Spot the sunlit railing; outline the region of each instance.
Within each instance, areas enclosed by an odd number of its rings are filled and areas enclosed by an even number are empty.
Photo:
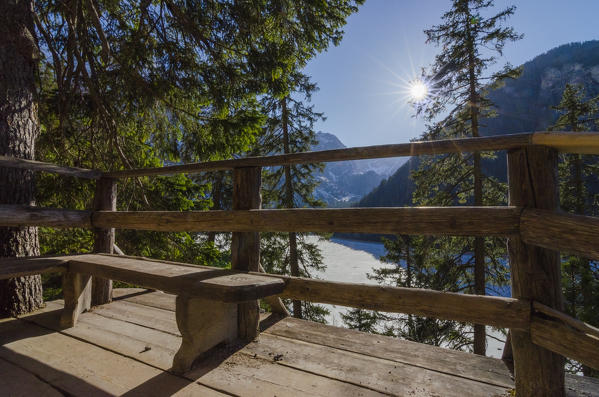
[[[580,254],[599,261],[599,218],[562,213],[557,202],[557,152],[599,154],[599,133],[539,132],[521,134],[352,148],[169,166],[158,168],[126,170],[109,172],[57,166],[40,162],[0,157],[0,166],[30,169],[98,180],[93,209],[82,211],[15,206],[0,206],[0,226],[33,226],[94,228],[96,252],[113,252],[114,228],[125,229],[167,231],[233,232],[233,269],[259,272],[259,231],[343,232],[430,235],[503,236],[508,238],[513,298],[448,293],[430,290],[364,285],[282,276],[287,286],[281,297],[391,312],[398,312],[510,328],[514,359],[517,393],[526,394],[525,390],[550,390],[563,375],[563,366],[555,365],[561,358],[555,352],[599,370],[599,330],[562,313],[560,263],[558,250]],[[469,207],[298,209],[264,210],[260,208],[261,167],[388,157],[499,150],[508,150],[509,207]],[[180,212],[162,211],[116,211],[116,181],[120,178],[202,172],[233,169],[234,187],[233,210]],[[96,304],[109,299],[99,283],[99,293],[95,297]]]

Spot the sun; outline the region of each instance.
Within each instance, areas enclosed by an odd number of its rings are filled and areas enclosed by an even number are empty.
[[[415,80],[410,83],[409,88],[409,93],[412,100],[417,101],[421,101],[425,99],[428,93],[428,88],[426,84],[422,81],[420,80]]]

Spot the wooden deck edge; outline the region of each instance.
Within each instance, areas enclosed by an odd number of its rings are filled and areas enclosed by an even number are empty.
[[[237,393],[225,384],[214,382],[213,376],[206,380],[202,376],[206,371],[204,364],[211,368],[213,359],[209,356],[207,362],[203,362],[186,374],[177,374],[172,372],[169,365],[158,365],[134,354],[144,344],[143,340],[131,339],[122,336],[124,344],[110,346],[105,342],[93,341],[78,334],[77,329],[62,330],[54,325],[48,324],[48,319],[38,319],[35,315],[44,313],[44,309],[23,318],[17,319],[45,329],[52,330],[65,336],[136,362],[156,369],[170,375],[224,394],[232,396],[242,396],[244,393]],[[335,385],[332,390],[336,390],[343,384],[354,388],[352,396],[358,396],[369,390],[376,391],[372,388],[324,375],[291,366],[284,366],[287,377],[281,377],[279,382],[273,384],[276,388],[283,389],[287,388],[287,392],[294,391],[294,395],[298,395],[292,386],[286,386],[288,379],[300,373],[312,376],[312,382],[316,377],[325,380],[324,384]],[[228,347],[216,347],[208,353],[220,356],[225,352],[240,354],[248,360],[259,360],[261,364],[270,367],[279,365],[271,356],[256,354],[240,351],[248,343],[239,343],[238,346]],[[163,334],[163,337],[180,340],[180,336],[169,334],[159,329],[150,329],[155,332]],[[256,382],[263,387],[268,387],[269,383],[261,378],[248,378],[247,381]],[[46,310],[51,311],[61,307],[60,301],[52,301]],[[84,319],[80,326],[90,326],[89,319]],[[129,326],[144,327],[132,321]],[[122,347],[126,345],[131,352],[127,354]],[[91,314],[99,318],[103,317],[92,310]],[[135,343],[140,346],[134,346],[132,351],[128,343]],[[377,390],[377,395],[392,395]],[[111,318],[112,322],[124,322],[124,320]],[[310,383],[305,385],[306,392],[310,389]],[[280,391],[273,395],[288,395]],[[103,306],[110,306],[119,301],[117,301]],[[300,395],[312,395],[305,392]],[[223,375],[222,370],[218,374]],[[250,383],[246,386],[254,386]],[[175,349],[170,353],[174,354]],[[217,362],[221,361],[217,358]]]
[[[298,340],[349,352],[413,366],[465,379],[486,383],[490,385],[509,388],[513,388],[514,385],[509,371],[502,360],[493,358],[474,355],[470,353],[433,346],[382,335],[371,334],[355,330],[316,323],[300,319],[290,318],[285,320],[285,324],[277,324],[264,330],[264,333],[286,338]],[[439,355],[448,355],[459,364],[443,368],[439,363],[432,360],[427,361],[422,358],[436,356],[438,361]],[[469,372],[461,370],[462,362],[470,361]],[[412,354],[416,349],[421,356]],[[297,325],[297,327],[288,327],[289,324]],[[478,370],[484,366],[485,370]]]
[[[251,351],[247,352],[243,352],[244,356],[251,360],[257,358],[265,364],[276,365],[301,373],[311,376],[316,376],[333,381],[344,383],[353,386],[353,383],[335,377],[334,373],[321,373],[318,366],[309,366],[297,365],[301,362],[293,363],[295,361],[287,362],[287,356],[280,362],[267,354],[262,354],[256,349],[257,357]],[[477,379],[475,376],[464,376],[453,373],[449,373],[425,366],[420,366],[415,363],[405,363],[391,357],[379,357],[378,355],[384,351],[388,351],[388,347],[383,344],[378,344],[375,342],[374,346],[381,346],[382,350],[374,352],[376,354],[370,355],[373,359],[379,359],[383,362],[396,362],[400,364],[424,369],[461,379],[477,382],[491,386],[503,388],[505,390],[510,389],[509,381],[505,382],[500,382]],[[566,386],[571,390],[576,390],[578,393],[581,390],[588,390],[590,395],[595,395],[591,391],[599,390],[599,382],[580,378],[567,376],[566,379]],[[288,323],[292,324],[297,323],[303,325],[307,324],[306,320],[288,319],[276,324],[272,327],[266,330],[263,334],[269,334],[277,340],[281,340],[282,346],[276,347],[273,351],[280,351],[284,353],[284,346],[289,343],[293,343],[294,340],[303,340],[290,337],[282,336],[272,332],[275,327],[280,327]],[[126,301],[127,298],[150,298],[154,295],[162,293],[147,293],[146,291],[133,289],[128,289],[125,291],[116,290],[116,295],[123,299],[105,306],[109,307],[122,301]],[[310,345],[326,347],[366,357],[365,353],[353,351],[345,346],[331,346],[313,337],[313,334],[307,333],[304,338],[304,342]],[[309,328],[315,327],[324,328],[331,335],[331,329],[337,330],[341,330],[345,333],[340,336],[340,340],[353,341],[352,337],[348,337],[344,334],[357,334],[367,338],[377,339],[378,338],[386,338],[367,334],[357,331],[309,323]],[[112,353],[115,353],[125,358],[134,360],[146,365],[153,366],[147,362],[125,354],[117,349],[111,349],[107,348],[101,344],[97,344],[84,339],[78,338],[72,335],[66,335],[90,344]],[[216,390],[230,394],[232,389],[222,388],[218,384],[214,384],[211,379],[207,384],[204,380],[199,382],[200,386],[208,387],[212,390]],[[357,382],[357,386],[363,387],[364,392],[367,390],[381,392],[386,392],[383,386],[372,387],[372,385],[365,387]],[[496,362],[500,363],[499,359],[486,358],[473,356],[472,359],[487,362]],[[437,349],[431,346],[425,346],[414,343],[403,341],[408,344],[413,344],[431,351]],[[142,347],[129,347],[129,350],[136,351],[144,347],[140,345]],[[61,305],[59,303],[50,310],[55,310]],[[468,354],[466,353],[447,351],[456,354]],[[191,378],[185,379],[196,381],[192,373]],[[31,319],[23,318],[24,321],[34,321]],[[164,371],[160,367],[154,366],[153,367]],[[205,370],[200,368],[200,374]],[[370,349],[369,345],[363,347]],[[393,393],[387,392],[387,394],[395,395]],[[120,293],[124,291],[127,295]],[[289,341],[283,343],[283,340]],[[487,368],[482,365],[481,368]],[[387,365],[391,368],[394,366]],[[297,351],[301,351],[300,347]],[[126,341],[123,342],[127,345]],[[335,393],[330,395],[336,395]]]

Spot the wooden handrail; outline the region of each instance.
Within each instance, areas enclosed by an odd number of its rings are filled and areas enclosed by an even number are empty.
[[[264,167],[323,162],[329,162],[381,158],[468,152],[505,150],[514,149],[529,145],[542,145],[552,147],[560,151],[578,153],[599,154],[599,132],[535,132],[483,137],[450,139],[431,141],[422,141],[400,144],[391,144],[289,154],[246,158],[177,165],[153,168],[116,171],[104,173],[108,177],[119,178],[137,176],[151,176],[181,173],[196,173],[208,171],[227,170],[239,167]]]
[[[91,220],[92,211],[59,209],[49,208],[42,208],[18,205],[0,205],[0,226],[7,227],[38,226],[65,228],[75,227],[88,228],[92,227]]]
[[[312,209],[243,210],[223,211],[197,211],[183,212],[161,211],[123,212],[97,211],[92,214],[93,227],[141,230],[166,231],[182,231],[259,232],[273,231],[286,232],[354,232],[388,234],[453,235],[478,236],[505,236],[517,233],[521,210],[515,207],[420,207],[376,208]]]
[[[599,260],[599,218],[590,216],[576,215],[574,214],[535,209],[524,209],[521,217],[520,230],[522,238],[526,243],[553,250],[562,251],[570,253],[578,254],[587,258],[592,259]]]
[[[179,173],[195,173],[207,171],[228,170],[239,167],[266,167],[309,163],[328,162],[423,155],[463,152],[486,151],[509,149],[525,146],[532,143],[532,134],[527,133],[498,136],[451,139],[431,141],[424,141],[400,144],[391,144],[330,150],[245,158],[168,166],[163,167],[106,172],[104,176],[117,178],[139,176],[165,175]]]
[[[536,145],[540,145],[552,147],[560,152],[567,153],[590,154],[599,155],[599,133],[595,132],[535,132],[532,136],[531,144]]]
[[[0,156],[0,166],[5,167],[20,168],[91,179],[97,179],[101,177],[116,178],[123,178],[137,176],[152,176],[185,173],[189,174],[209,171],[228,170],[245,167],[264,167],[312,163],[424,155],[435,155],[449,153],[507,150],[530,145],[538,145],[549,146],[563,152],[587,154],[599,154],[599,132],[535,132],[483,137],[452,139],[359,147],[258,157],[253,157],[150,168],[106,172],[82,168],[57,166],[53,164],[4,156]]]
[[[495,207],[408,207],[374,208],[310,209],[278,209],[223,211],[191,211],[187,212],[161,211],[120,212],[116,211],[91,211],[33,207],[17,205],[0,205],[0,227],[41,226],[63,228],[77,227],[88,228],[110,228],[159,231],[177,231],[262,232],[271,231],[290,232],[355,232],[385,234],[488,236],[511,236],[519,233],[525,243],[549,249],[572,253],[599,260],[599,218],[538,209],[505,206]]]
[[[386,312],[411,314],[436,318],[518,329],[528,330],[530,322],[530,301],[491,296],[474,295],[436,291],[434,290],[338,282],[276,275],[286,281],[286,287],[281,297],[320,303],[339,305]]]
[[[505,236],[517,234],[521,209],[514,207],[409,207],[383,208],[306,209],[237,210],[229,211],[190,211],[186,212],[166,211],[145,211],[133,212],[72,210],[11,205],[0,205],[0,226],[42,226],[62,228],[76,227],[91,228],[110,228],[158,231],[193,231],[245,232],[288,231],[311,232],[358,232],[383,234],[460,235]]]
[[[58,174],[88,179],[99,179],[102,175],[101,171],[82,168],[60,166],[49,163],[5,156],[0,156],[0,167],[4,167],[24,169],[28,169],[34,171],[45,171],[45,172]]]

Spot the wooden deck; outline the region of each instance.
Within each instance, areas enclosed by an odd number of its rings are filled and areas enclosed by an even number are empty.
[[[45,309],[19,319],[0,320],[0,396],[99,396],[114,395],[137,396],[327,396],[508,396],[513,386],[511,375],[502,361],[470,354],[288,318],[275,323],[266,319],[261,323],[265,329],[258,341],[242,346],[216,349],[183,378],[167,372],[180,342],[180,336],[175,322],[174,296],[158,292],[147,293],[142,290],[115,290],[118,300],[81,316],[76,327],[58,332],[58,322],[62,301],[49,302]],[[599,381],[570,375],[567,380],[568,396],[599,396]]]

